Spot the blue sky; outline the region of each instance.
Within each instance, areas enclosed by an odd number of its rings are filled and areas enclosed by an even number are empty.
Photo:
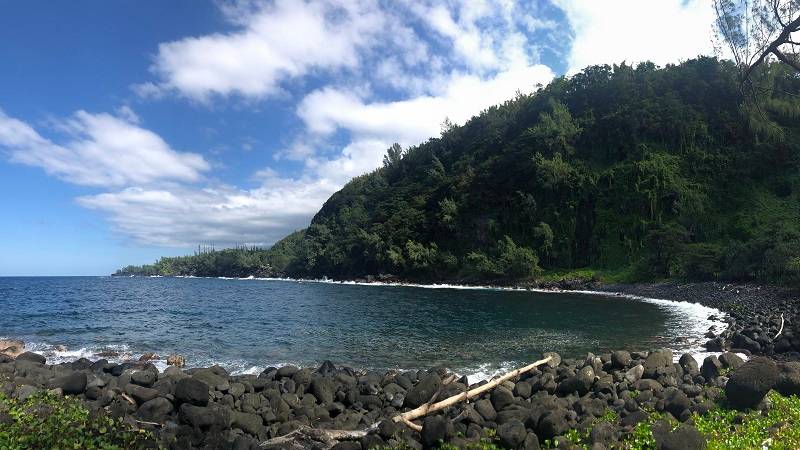
[[[0,195],[2,199],[0,275],[104,275],[123,265],[153,262],[158,256],[187,254],[200,243],[221,247],[239,244],[269,245],[292,230],[304,227],[326,198],[352,177],[377,168],[387,147],[395,141],[408,147],[438,134],[444,118],[460,124],[485,108],[591,64],[652,60],[660,65],[711,52],[711,3],[700,0],[494,0],[432,1],[328,0],[224,1],[172,0],[158,2],[83,0],[71,2],[0,1]]]

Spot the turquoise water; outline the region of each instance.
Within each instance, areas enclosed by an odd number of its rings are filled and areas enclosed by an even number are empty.
[[[218,363],[235,372],[256,372],[268,366],[290,363],[308,366],[326,360],[358,368],[425,368],[442,365],[468,374],[485,373],[535,360],[543,351],[556,351],[571,357],[615,349],[643,349],[662,346],[690,350],[708,325],[704,320],[710,311],[693,305],[643,301],[619,297],[478,289],[435,289],[418,287],[358,285],[270,280],[235,280],[223,279],[73,277],[0,278],[0,336],[19,338],[54,360],[93,356],[104,349],[121,353],[116,359],[135,358],[145,352],[155,352],[163,357],[173,352],[185,355],[190,366]],[[68,351],[54,351],[54,345],[65,345]]]

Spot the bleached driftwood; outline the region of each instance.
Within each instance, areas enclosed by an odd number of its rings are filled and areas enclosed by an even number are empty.
[[[512,371],[481,386],[450,397],[437,403],[432,404],[428,403],[410,411],[396,415],[391,419],[395,422],[402,422],[406,423],[412,420],[426,415],[432,412],[446,408],[460,402],[468,400],[494,388],[506,381],[516,377],[535,368],[540,365],[548,363],[552,358],[550,355],[545,358],[529,365]]]
[[[774,340],[778,338],[782,333],[784,326],[784,316],[785,315],[781,314],[781,323],[779,331],[777,333],[773,339]]]
[[[379,422],[365,429],[352,431],[346,430],[330,430],[320,429],[303,426],[285,435],[270,439],[259,444],[261,449],[301,450],[309,448],[330,449],[340,441],[347,440],[359,440],[378,427]],[[455,380],[455,376],[448,377],[427,403],[417,408],[389,419],[397,423],[401,422],[417,431],[421,431],[422,427],[410,421],[477,396],[492,389],[506,381],[516,377],[552,360],[552,355],[527,366],[517,369],[474,389],[449,397],[437,403],[433,403],[438,397],[445,386]]]

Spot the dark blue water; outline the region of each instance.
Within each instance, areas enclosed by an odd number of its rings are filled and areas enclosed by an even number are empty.
[[[468,373],[487,372],[537,359],[546,350],[574,356],[613,349],[645,349],[662,345],[685,350],[705,331],[707,311],[689,305],[577,294],[561,294],[511,291],[351,285],[271,280],[242,280],[159,278],[55,277],[51,278],[0,278],[0,336],[20,339],[54,359],[93,355],[102,350],[119,351],[119,359],[134,358],[145,352],[155,352],[165,358],[169,353],[185,354],[189,365],[221,364],[234,371],[256,371],[267,366],[288,363],[311,365],[326,359],[359,368],[423,368],[442,365]],[[53,345],[66,345],[67,352],[53,352]]]

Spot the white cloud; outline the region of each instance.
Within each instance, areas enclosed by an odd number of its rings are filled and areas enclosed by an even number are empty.
[[[209,243],[222,247],[240,244],[259,245],[270,245],[293,230],[306,227],[311,216],[319,207],[338,187],[323,180],[312,181],[306,180],[272,179],[257,189],[243,190],[227,186],[199,189],[177,186],[157,188],[144,188],[132,187],[119,191],[81,197],[77,201],[85,207],[100,210],[110,215],[110,221],[118,231],[141,243],[174,247],[192,247],[200,243]]]
[[[712,29],[714,18],[712,2],[708,0],[554,0],[566,13],[575,34],[571,51],[568,59],[569,73],[575,73],[589,65],[620,63],[625,60],[630,64],[649,60],[657,64],[675,63],[704,54],[713,54]]]
[[[152,70],[161,80],[157,83],[145,83],[134,87],[141,95],[150,96],[173,90],[198,101],[207,101],[211,95],[235,95],[260,98],[280,92],[282,81],[302,76],[316,69],[332,69],[351,68],[359,65],[359,49],[373,42],[372,34],[382,30],[384,17],[371,1],[311,2],[291,0],[279,0],[271,4],[248,5],[242,8],[228,6],[225,11],[229,19],[239,26],[237,31],[188,38],[160,45]]]
[[[347,130],[357,138],[363,137],[378,138],[385,142],[398,142],[404,145],[417,144],[439,133],[441,123],[448,117],[453,123],[462,124],[484,109],[513,97],[517,91],[528,92],[535,90],[536,83],[548,83],[554,75],[551,69],[543,65],[535,65],[526,67],[509,69],[485,80],[476,75],[454,74],[445,85],[444,91],[437,95],[424,95],[403,100],[388,102],[377,101],[369,102],[362,100],[358,94],[345,90],[328,87],[311,93],[298,105],[298,113],[310,132],[323,135],[330,134],[340,129]]]
[[[93,114],[79,110],[71,118],[58,122],[57,127],[68,134],[62,143],[56,143],[42,136],[29,124],[8,116],[0,108],[0,148],[5,149],[11,161],[42,168],[49,174],[76,184],[95,186],[120,186],[149,183],[160,180],[174,180],[192,182],[199,180],[202,173],[211,168],[201,155],[175,151],[158,135],[137,125],[132,119],[136,117],[132,110],[123,108],[121,112],[127,119],[117,117],[107,114]]]

